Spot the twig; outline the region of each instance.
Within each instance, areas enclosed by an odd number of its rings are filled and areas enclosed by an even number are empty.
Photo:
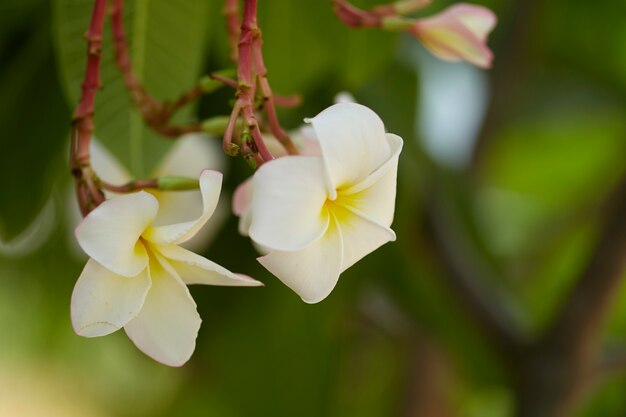
[[[116,60],[116,65],[122,74],[126,88],[135,106],[148,126],[158,133],[169,138],[175,138],[185,133],[202,131],[199,123],[180,126],[170,124],[170,119],[176,111],[200,97],[202,93],[201,87],[197,86],[182,94],[178,99],[171,103],[166,103],[158,100],[151,96],[135,75],[132,68],[123,20],[123,0],[113,0],[113,5],[110,13]]]
[[[100,63],[103,29],[106,12],[106,0],[95,0],[89,28],[85,36],[87,40],[87,62],[81,97],[73,116],[72,142],[70,148],[70,165],[72,173],[76,180],[76,191],[79,204],[82,214],[86,215],[94,208],[104,201],[104,196],[96,184],[96,178],[90,165],[90,140],[94,130],[93,118],[95,98],[96,93],[100,87]]]
[[[626,187],[626,176],[615,189],[608,200],[597,243],[585,268],[549,327],[520,363],[520,396],[518,416],[522,417],[567,416],[581,399],[594,372],[595,363],[600,343],[600,333],[602,325],[617,294],[617,289],[626,271]]]
[[[236,101],[224,136],[223,147],[226,153],[231,155],[241,150],[244,157],[253,167],[274,159],[264,142],[255,112],[256,99],[261,88],[260,96],[263,100],[262,106],[265,110],[268,116],[270,127],[272,132],[290,154],[297,154],[298,151],[280,125],[277,118],[274,105],[274,99],[266,77],[266,70],[263,60],[261,47],[262,43],[260,30],[257,23],[257,0],[245,0],[242,23],[238,45],[238,61]],[[233,145],[234,128],[237,120],[241,116],[243,122],[240,146]]]

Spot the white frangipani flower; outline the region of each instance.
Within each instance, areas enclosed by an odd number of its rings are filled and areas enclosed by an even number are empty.
[[[224,172],[227,166],[226,157],[218,141],[201,133],[188,133],[177,139],[151,174],[151,177],[176,176],[195,178],[205,169],[209,169]],[[147,190],[156,197],[159,203],[159,212],[155,224],[169,224],[200,216],[202,205],[202,198],[199,190],[171,191]],[[124,184],[134,179],[118,159],[96,140],[91,140],[91,163],[99,177],[112,184]],[[206,248],[208,244],[215,236],[227,218],[228,212],[225,201],[220,201],[209,221],[191,240],[182,244],[185,248],[196,251]],[[105,191],[106,196],[110,197],[115,194]],[[80,213],[76,210],[77,218],[81,219]]]
[[[186,285],[196,284],[236,286],[257,286],[262,284],[247,276],[233,273],[213,262],[179,246],[193,237],[211,217],[219,198],[222,176],[219,172],[206,170],[200,175],[199,182],[202,199],[202,212],[197,219],[173,224],[155,225],[160,209],[159,200],[146,191],[112,197],[93,210],[76,229],[76,237],[81,247],[90,257],[74,288],[71,305],[72,324],[77,334],[87,337],[107,335],[123,327],[136,346],[153,359],[170,366],[182,366],[193,352],[201,320]]]
[[[314,303],[321,301],[333,290],[340,274],[356,262],[382,245],[395,239],[395,233],[390,228],[393,218],[395,203],[397,166],[403,140],[396,135],[385,133],[382,121],[371,109],[355,103],[340,103],[330,107],[309,121],[315,131],[321,150],[321,156],[286,156],[266,163],[258,169],[253,179],[252,212],[249,233],[252,240],[270,252],[258,259],[261,264],[302,297],[305,302]]]

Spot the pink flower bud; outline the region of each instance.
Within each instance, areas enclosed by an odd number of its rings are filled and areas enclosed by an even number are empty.
[[[496,24],[497,18],[492,11],[484,7],[462,3],[454,5],[431,17],[417,20],[410,31],[418,37],[426,48],[442,60],[453,62],[464,60],[482,68],[490,68],[494,53],[486,45],[487,37]]]

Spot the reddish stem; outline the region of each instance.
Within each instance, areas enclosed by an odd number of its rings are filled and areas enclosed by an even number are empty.
[[[142,113],[148,114],[156,111],[161,107],[159,102],[150,96],[134,74],[126,40],[126,35],[123,20],[123,0],[113,0],[113,4],[111,10],[111,16],[112,30],[114,41],[116,63],[123,77],[126,87],[130,94],[132,100]]]
[[[354,6],[346,0],[332,0],[333,6],[335,13],[343,23],[352,28],[377,27],[382,27],[382,21],[384,16],[389,16],[388,11],[379,6],[378,10],[382,10],[382,15],[374,11],[365,11]]]
[[[211,73],[210,72],[209,77],[215,80],[219,81],[228,86],[236,89],[238,85],[237,86],[237,81],[219,74],[215,73]]]
[[[169,122],[173,114],[179,109],[200,97],[202,93],[201,88],[197,86],[182,95],[172,103],[168,104],[160,101],[151,96],[134,74],[130,57],[123,20],[123,0],[113,0],[111,11],[111,20],[115,51],[116,63],[123,76],[125,85],[135,106],[147,124],[155,131],[168,138],[176,138],[184,133],[201,131],[200,124],[193,124],[181,126],[170,125]]]
[[[276,112],[274,98],[267,77],[267,70],[264,63],[262,52],[262,41],[260,36],[254,39],[253,48],[253,53],[254,67],[258,75],[258,80],[262,94],[265,99],[265,110],[268,118],[270,129],[275,137],[277,138],[290,155],[295,155],[299,154],[297,149],[289,137],[280,125]]]
[[[104,21],[106,13],[106,0],[95,0],[89,28],[85,36],[87,40],[87,62],[84,80],[82,84],[82,94],[73,116],[73,125],[72,142],[70,150],[70,158],[71,170],[77,181],[77,195],[81,211],[85,215],[104,200],[104,196],[97,186],[95,176],[90,166],[90,154],[89,150],[90,140],[94,130],[93,116],[96,93],[100,87],[100,72],[99,72]]]

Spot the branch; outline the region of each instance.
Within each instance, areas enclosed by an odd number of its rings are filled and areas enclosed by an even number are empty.
[[[411,13],[422,9],[430,4],[432,0],[400,0],[390,4],[378,6],[368,10],[364,10],[356,7],[347,0],[332,0],[334,12],[341,21],[348,26],[354,28],[379,28],[384,26],[384,22],[386,18],[399,18],[401,15]]]
[[[612,303],[617,293],[617,288],[623,277],[626,270],[626,177],[616,187],[607,202],[598,242],[591,256],[589,264],[583,272],[550,328],[546,331],[544,343],[567,347],[573,350],[585,351],[593,344]]]
[[[85,36],[87,40],[87,62],[84,80],[82,86],[82,93],[77,107],[73,115],[72,130],[72,142],[70,148],[70,165],[72,173],[76,180],[76,191],[79,204],[82,214],[86,215],[90,211],[104,201],[104,195],[96,184],[96,179],[90,165],[90,140],[94,130],[93,118],[95,98],[96,93],[100,87],[100,63],[103,29],[106,10],[106,0],[95,0],[89,28]]]
[[[298,152],[291,140],[280,125],[275,111],[274,100],[266,75],[267,71],[264,64],[261,47],[262,43],[260,30],[257,23],[257,0],[245,0],[243,17],[238,45],[238,64],[236,101],[223,140],[223,148],[227,154],[232,155],[241,150],[244,157],[254,168],[265,162],[274,159],[264,142],[255,112],[256,99],[260,96],[263,100],[261,106],[265,109],[272,132],[290,154],[297,154]],[[236,122],[240,116],[243,120],[240,140],[236,141],[233,139]]]
[[[567,416],[582,399],[596,371],[596,359],[600,344],[602,326],[616,297],[618,288],[626,272],[626,196],[626,177],[624,177],[607,200],[597,242],[587,266],[583,271],[551,324],[534,346],[530,348],[520,365],[519,407],[518,412],[519,417]]]
[[[170,138],[176,138],[185,133],[201,131],[201,125],[196,123],[182,126],[173,125],[169,123],[172,116],[179,109],[200,97],[203,92],[201,87],[197,86],[182,95],[172,103],[161,102],[150,95],[146,89],[136,77],[133,71],[126,36],[123,19],[123,0],[113,0],[113,5],[110,12],[113,33],[116,64],[122,74],[126,88],[135,106],[148,126],[163,136]]]

